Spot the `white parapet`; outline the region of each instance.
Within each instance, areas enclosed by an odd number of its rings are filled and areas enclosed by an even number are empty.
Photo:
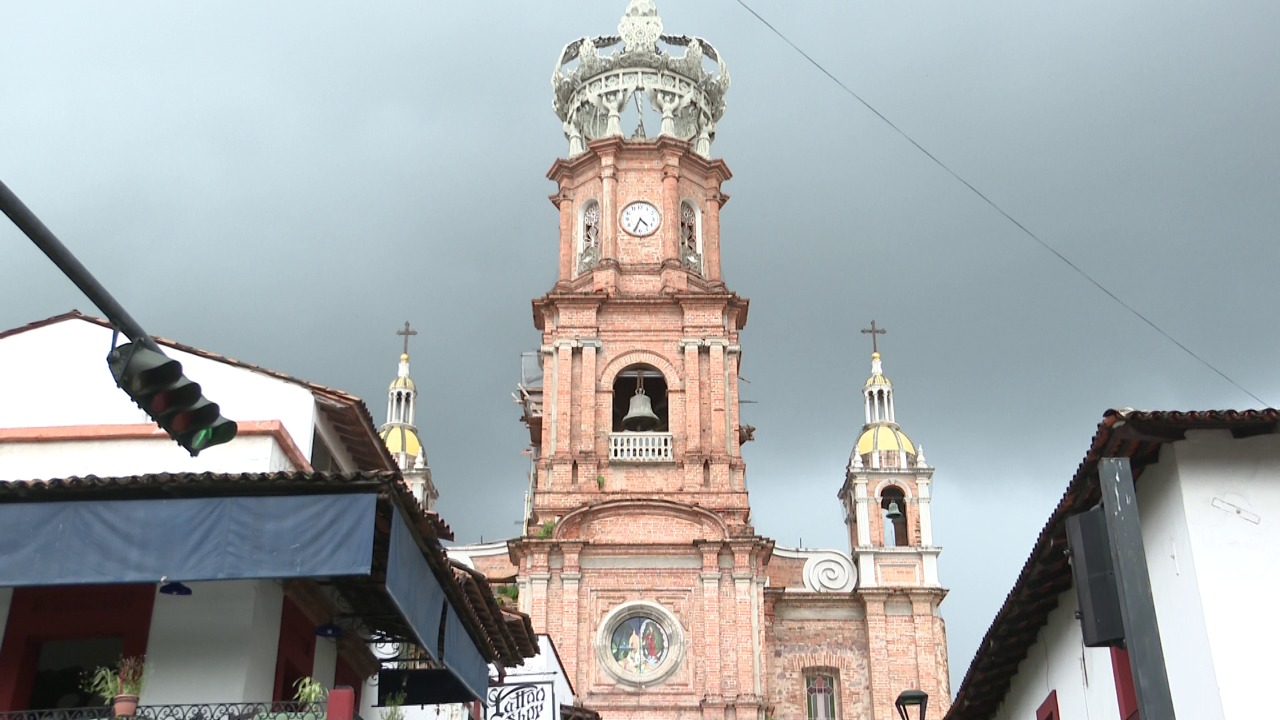
[[[613,462],[633,462],[637,463],[658,462],[673,462],[673,433],[651,432],[621,432],[610,434],[610,450],[609,459]]]

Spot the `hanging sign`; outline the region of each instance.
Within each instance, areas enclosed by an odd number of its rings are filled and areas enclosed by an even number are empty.
[[[488,691],[489,720],[557,720],[553,694],[549,683],[509,685],[490,687]]]

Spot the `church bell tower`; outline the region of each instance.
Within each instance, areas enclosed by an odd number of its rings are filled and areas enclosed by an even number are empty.
[[[864,393],[866,420],[839,492],[850,531],[850,549],[782,548],[753,528],[740,447],[754,434],[739,414],[740,335],[747,321],[748,301],[728,289],[722,274],[720,218],[731,173],[711,152],[730,77],[721,54],[703,38],[666,34],[652,0],[629,0],[615,35],[581,38],[564,46],[553,71],[554,108],[567,140],[567,153],[549,169],[559,226],[556,282],[531,305],[541,347],[523,358],[518,400],[529,429],[532,461],[522,535],[507,541],[449,549],[493,578],[515,578],[520,610],[553,641],[579,701],[608,720],[830,720],[842,718],[892,719],[897,693],[912,688],[932,694],[931,711],[947,709],[945,630],[936,610],[945,592],[939,585],[927,507],[932,470],[895,421],[892,390],[876,350]]]
[[[752,529],[740,445],[751,437],[738,412],[739,333],[747,320],[748,302],[727,289],[721,271],[720,215],[731,171],[709,153],[729,85],[727,66],[713,46],[701,38],[666,35],[653,1],[630,0],[615,36],[583,37],[565,46],[553,72],[554,106],[568,141],[567,154],[549,169],[559,221],[558,279],[547,294],[533,301],[534,324],[541,333],[541,386],[520,388],[535,455],[525,533],[508,546],[519,573],[520,605],[540,632],[551,633],[580,698],[607,718],[760,718],[765,715],[762,648],[763,567],[773,546]]]

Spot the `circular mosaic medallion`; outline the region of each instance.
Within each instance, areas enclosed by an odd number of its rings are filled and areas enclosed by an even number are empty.
[[[684,647],[682,633],[676,620],[665,608],[649,602],[631,602],[617,607],[607,616],[601,626],[597,648],[600,662],[609,673],[622,682],[635,685],[647,685],[662,680],[679,666]]]

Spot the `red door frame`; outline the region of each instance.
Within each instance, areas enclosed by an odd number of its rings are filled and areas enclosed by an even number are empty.
[[[13,593],[3,639],[0,643],[0,711],[27,710],[42,644],[51,640],[103,637],[122,637],[124,656],[145,655],[156,591],[154,584],[133,585],[94,585],[16,588]]]
[[[295,694],[294,682],[301,677],[310,677],[313,673],[316,642],[315,626],[292,599],[286,596],[283,603],[277,652],[277,663],[275,672],[274,701],[291,701]]]

